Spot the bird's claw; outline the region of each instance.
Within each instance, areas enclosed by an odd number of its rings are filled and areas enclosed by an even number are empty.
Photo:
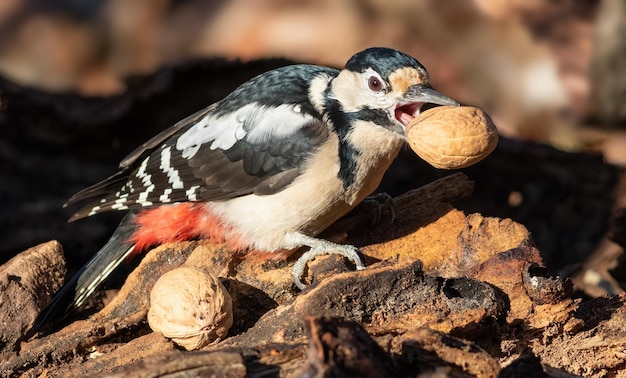
[[[356,265],[356,270],[362,270],[366,268],[361,258],[358,248],[350,245],[342,245],[328,242],[321,246],[310,249],[301,255],[295,263],[292,270],[293,281],[300,290],[304,289],[306,285],[302,283],[301,278],[304,274],[304,271],[308,263],[318,256],[328,254],[337,254],[346,258]]]
[[[397,208],[395,203],[390,195],[386,193],[377,193],[367,197],[362,201],[362,205],[366,206],[371,214],[371,222],[373,226],[381,223],[382,219],[384,219],[386,214],[388,214],[389,224],[393,224],[397,215]]]

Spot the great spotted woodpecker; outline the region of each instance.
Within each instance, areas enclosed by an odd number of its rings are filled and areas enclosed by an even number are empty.
[[[74,294],[70,306],[79,306],[127,255],[167,242],[203,238],[229,242],[234,250],[268,252],[277,258],[284,258],[303,246],[310,249],[294,264],[293,275],[296,286],[303,288],[300,277],[308,261],[318,254],[339,253],[352,260],[360,270],[363,264],[356,248],[316,238],[318,234],[352,209],[377,188],[384,173],[406,141],[405,127],[419,112],[424,103],[458,105],[455,101],[431,89],[427,71],[417,60],[401,52],[387,48],[371,48],[353,55],[342,70],[310,65],[293,65],[266,72],[243,84],[222,100],[184,119],[147,142],[121,162],[119,173],[74,195],[68,202],[89,201],[71,220],[75,220],[111,210],[131,210],[110,240],[73,280]]]

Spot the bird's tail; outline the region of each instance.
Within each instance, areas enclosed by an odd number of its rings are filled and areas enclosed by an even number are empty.
[[[137,214],[130,212],[123,219],[120,224],[107,243],[72,277],[52,299],[40,314],[35,324],[29,333],[31,335],[38,331],[43,325],[50,321],[58,322],[64,319],[72,309],[78,308],[98,287],[134,250],[135,246],[130,239],[136,228],[135,219]]]

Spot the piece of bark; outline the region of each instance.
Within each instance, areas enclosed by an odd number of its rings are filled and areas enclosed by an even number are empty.
[[[150,330],[146,327],[140,330],[137,329],[133,330],[134,338],[127,342],[120,345],[94,345],[84,350],[86,357],[82,360],[77,360],[79,363],[63,365],[58,368],[52,368],[46,371],[46,375],[54,377],[66,377],[73,376],[78,377],[99,376],[98,372],[109,372],[121,366],[130,366],[134,364],[138,361],[146,360],[146,362],[140,365],[150,366],[149,358],[156,356],[168,356],[177,357],[181,352],[177,350],[174,344],[157,333],[141,334]],[[145,373],[151,373],[158,372],[163,367],[155,365],[150,368],[145,368]],[[139,376],[139,369],[131,368],[132,374]]]
[[[39,313],[49,300],[51,295],[60,289],[63,284],[66,272],[66,266],[62,246],[56,241],[51,241],[31,248],[19,254],[0,267],[0,323],[2,327],[0,334],[0,352],[8,352],[14,350],[27,332],[34,324]]]
[[[210,377],[237,378],[243,378],[247,376],[246,369],[242,356],[238,353],[230,352],[190,352],[186,353],[178,351],[170,354],[153,356],[128,365],[113,372],[102,374],[97,374],[96,377],[106,377],[111,378],[124,377],[142,378],[161,377],[165,376],[169,378]]]
[[[563,280],[559,277],[549,276],[546,268],[532,263],[525,267],[522,278],[523,286],[526,292],[533,302],[538,305],[549,304],[555,304],[570,299],[573,293],[573,286],[571,280]]]
[[[541,364],[541,360],[536,355],[526,352],[517,359],[502,369],[499,378],[516,378],[539,377],[550,377],[553,375],[548,375]],[[555,376],[558,377],[567,378],[563,373]]]
[[[358,322],[370,333],[381,334],[392,332],[405,332],[420,326],[427,326],[446,332],[468,328],[474,329],[475,324],[502,317],[506,307],[505,299],[491,286],[468,278],[454,278],[448,279],[426,275],[422,272],[420,262],[383,262],[362,271],[336,274],[296,297],[293,303],[280,306],[267,313],[247,332],[232,337],[217,345],[205,347],[212,350],[217,348],[247,346],[270,341],[284,343],[303,342],[304,318],[309,317],[332,316]]]
[[[394,199],[398,210],[398,219],[391,228],[373,228],[365,232],[354,232],[347,237],[347,243],[357,241],[368,244],[361,248],[364,254],[381,260],[393,258],[422,261],[424,272],[450,277],[467,276],[492,284],[507,294],[510,307],[507,317],[511,323],[516,319],[524,319],[534,313],[534,306],[567,298],[571,291],[571,286],[557,277],[547,277],[539,251],[535,247],[530,234],[524,226],[509,219],[502,219],[473,214],[467,216],[446,203],[438,202],[439,198],[448,200],[457,199],[471,189],[471,182],[464,176],[452,175],[426,186],[406,193]]]
[[[570,318],[561,317],[566,321],[555,321],[549,324],[545,324],[544,332],[541,337],[530,340],[529,345],[532,350],[541,360],[546,365],[566,371],[571,374],[587,377],[621,377],[626,376],[626,309],[626,293],[608,298],[596,298],[580,304],[575,310],[570,312]],[[552,333],[547,332],[551,328]]]
[[[518,248],[515,248],[496,254],[492,257],[468,272],[467,275],[481,281],[488,282],[494,285],[503,291],[507,296],[510,304],[510,308],[507,315],[509,322],[519,319],[524,319],[533,313],[534,306],[532,298],[528,294],[523,283],[524,274],[531,264],[537,264],[533,258],[538,256],[529,256],[529,249]]]
[[[456,273],[471,270],[491,259],[498,254],[517,248],[526,252],[528,261],[542,264],[541,258],[536,248],[528,231],[524,226],[509,219],[502,219],[487,217],[477,214],[470,214],[462,232],[458,235],[459,245],[455,250],[452,265],[458,269]]]
[[[321,318],[308,317],[306,321],[307,331],[309,335],[309,346],[306,354],[307,360],[300,369],[291,373],[288,377],[314,377],[318,378],[327,377],[391,377],[397,375],[397,371],[391,358],[371,337],[358,323],[338,318],[319,317]]]
[[[415,376],[421,373],[433,372],[444,367],[449,371],[449,376],[468,376],[485,378],[498,376],[500,369],[498,361],[472,342],[454,337],[447,334],[423,327],[395,337],[390,341],[390,352],[396,356],[397,363],[401,368],[403,376]]]
[[[461,174],[454,174],[394,198],[397,210],[397,218],[392,227],[371,227],[367,229],[352,226],[353,230],[348,236],[346,242],[365,245],[361,248],[364,255],[381,260],[397,257],[401,259],[418,259],[422,261],[426,272],[435,272],[450,276],[464,274],[498,254],[516,248],[524,250],[529,261],[542,265],[541,259],[528,231],[524,226],[509,219],[486,218],[478,214],[466,215],[452,207],[448,202],[460,199],[471,193],[473,183]]]

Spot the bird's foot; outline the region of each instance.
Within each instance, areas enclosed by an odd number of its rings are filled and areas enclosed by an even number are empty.
[[[397,208],[393,199],[388,193],[376,193],[365,198],[359,206],[369,214],[371,223],[373,225],[379,225],[383,219],[388,220],[388,224],[393,224],[397,215]]]
[[[302,283],[301,278],[308,263],[318,256],[329,254],[337,254],[346,258],[355,264],[357,271],[366,268],[361,258],[358,248],[350,245],[342,245],[319,239],[314,239],[315,241],[309,250],[300,256],[294,265],[292,271],[293,279],[295,284],[300,290],[304,289],[306,285]]]

